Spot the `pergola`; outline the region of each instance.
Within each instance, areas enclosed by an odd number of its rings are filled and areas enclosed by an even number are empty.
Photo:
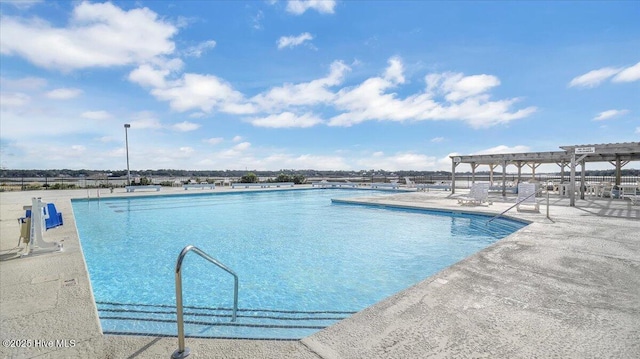
[[[462,163],[470,164],[472,172],[472,182],[475,182],[475,169],[481,165],[488,165],[490,169],[490,178],[493,182],[493,169],[502,165],[502,195],[506,196],[506,165],[516,165],[518,172],[518,180],[520,180],[522,167],[526,165],[532,169],[532,177],[535,177],[535,170],[542,164],[556,164],[560,166],[562,179],[564,175],[565,167],[570,167],[570,206],[575,206],[575,169],[577,164],[581,164],[581,198],[584,198],[585,162],[608,162],[615,166],[616,170],[615,184],[620,185],[622,167],[632,161],[640,161],[640,142],[628,142],[626,143],[600,144],[582,145],[560,146],[562,151],[521,153],[494,154],[459,156],[449,156],[452,160],[452,193],[455,193],[455,175],[456,167]]]

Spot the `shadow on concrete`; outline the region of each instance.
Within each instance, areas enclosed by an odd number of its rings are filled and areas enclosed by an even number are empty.
[[[0,261],[5,261],[12,260],[20,258],[19,254],[18,253],[20,249],[20,245],[10,249],[0,251]]]
[[[143,354],[152,346],[162,339],[162,337],[155,337],[154,339],[132,354],[128,357],[126,358],[129,359],[133,359]]]
[[[631,202],[618,199],[610,199],[606,200],[601,199],[597,200],[581,200],[576,206],[576,208],[582,211],[596,216],[612,218],[640,219],[640,207],[631,205]]]

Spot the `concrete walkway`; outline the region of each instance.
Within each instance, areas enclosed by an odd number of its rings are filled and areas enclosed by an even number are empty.
[[[550,220],[545,218],[546,205],[541,205],[541,213],[507,212],[512,216],[534,222],[529,226],[414,286],[301,341],[267,341],[186,339],[194,358],[528,358],[532,357],[591,358],[640,358],[640,206],[631,206],[628,201],[603,199],[577,201],[578,208],[568,207],[568,200],[555,197],[551,199]],[[0,193],[0,316],[1,358],[168,358],[177,347],[177,338],[167,338],[102,335],[90,285],[72,214],[70,198],[96,197],[96,190]],[[46,241],[64,241],[64,252],[15,259],[19,227],[16,219],[24,214],[22,206],[30,203],[31,197],[42,197],[44,202],[54,202],[64,217],[65,225],[46,232]],[[360,200],[371,204],[420,207],[496,214],[509,207],[514,200],[496,197],[492,206],[462,207],[445,192],[416,193],[412,192]],[[154,195],[158,192],[113,193],[103,190],[101,197]],[[183,194],[196,192],[163,188],[160,194]],[[7,342],[29,347],[4,347]],[[210,192],[230,191],[224,187]]]

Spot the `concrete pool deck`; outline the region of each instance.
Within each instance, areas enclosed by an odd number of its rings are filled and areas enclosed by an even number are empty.
[[[545,217],[546,207],[543,200],[539,213],[508,211],[509,216],[531,221],[531,225],[423,281],[311,336],[298,341],[217,340],[186,338],[194,358],[516,358],[543,357],[582,358],[639,358],[640,352],[640,206],[631,206],[629,201],[602,199],[576,200],[577,207],[568,207],[568,199],[551,196],[550,220]],[[0,358],[168,358],[177,347],[177,338],[102,335],[89,279],[73,219],[70,198],[96,197],[96,190],[0,192],[0,335],[3,342]],[[46,202],[53,202],[64,216],[64,226],[45,232],[46,241],[64,241],[64,252],[15,258],[19,227],[16,219],[24,214],[22,206],[30,204],[32,197],[41,197]],[[515,201],[495,196],[491,206],[460,206],[452,197],[449,192],[391,192],[385,197],[361,199],[363,203],[497,214],[511,206]],[[240,191],[219,187],[213,190],[162,189],[161,194]],[[112,194],[103,189],[101,197],[158,195],[158,191],[126,193],[121,188]],[[29,347],[4,347],[7,342]]]

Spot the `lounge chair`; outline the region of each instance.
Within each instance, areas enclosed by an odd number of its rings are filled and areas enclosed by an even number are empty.
[[[640,199],[640,180],[635,187],[631,187],[623,188],[621,198],[628,198],[631,202],[632,205],[637,205]]]
[[[385,188],[394,189],[398,189],[399,187],[398,183],[397,182],[393,183],[387,183],[381,182],[379,183],[372,183],[370,184],[372,189],[378,189]]]
[[[628,198],[631,202],[632,205],[637,205],[640,200],[640,195],[636,194],[634,195],[628,194],[630,195],[626,195],[622,198]]]
[[[521,211],[520,207],[524,205],[533,206],[535,211],[539,213],[539,204],[535,197],[536,191],[536,183],[520,183],[518,186],[518,196],[516,202],[517,211]]]
[[[135,186],[125,186],[126,193],[127,192],[133,192],[136,190],[151,190],[160,191],[161,187],[161,185],[139,185]]]
[[[344,182],[331,182],[324,180],[317,182],[312,182],[312,187],[329,188],[339,188],[346,187],[355,188],[359,186],[357,185],[359,184],[348,181],[348,180]]]
[[[196,183],[192,184],[187,184],[183,185],[183,187],[186,191],[187,190],[191,188],[198,188],[203,189],[207,188],[211,189],[215,189],[215,184],[210,184],[206,182],[202,182],[197,184]]]
[[[470,192],[468,196],[458,197],[458,203],[464,205],[479,205],[485,202],[492,204],[488,199],[488,195],[489,185],[488,183],[473,183],[471,187]]]
[[[606,184],[603,184],[602,190],[600,193],[600,197],[604,198],[605,197],[613,198],[612,190],[613,192],[613,184],[609,183],[604,183]]]
[[[450,182],[440,181],[441,182],[430,184],[427,183],[423,184],[419,184],[415,185],[417,190],[428,191],[431,189],[438,189],[447,191],[451,191],[451,184]]]
[[[232,188],[241,187],[247,188],[252,187],[268,188],[275,187],[292,187],[294,186],[294,182],[268,182],[246,183],[241,183],[237,182],[239,183],[235,183],[231,184]]]

